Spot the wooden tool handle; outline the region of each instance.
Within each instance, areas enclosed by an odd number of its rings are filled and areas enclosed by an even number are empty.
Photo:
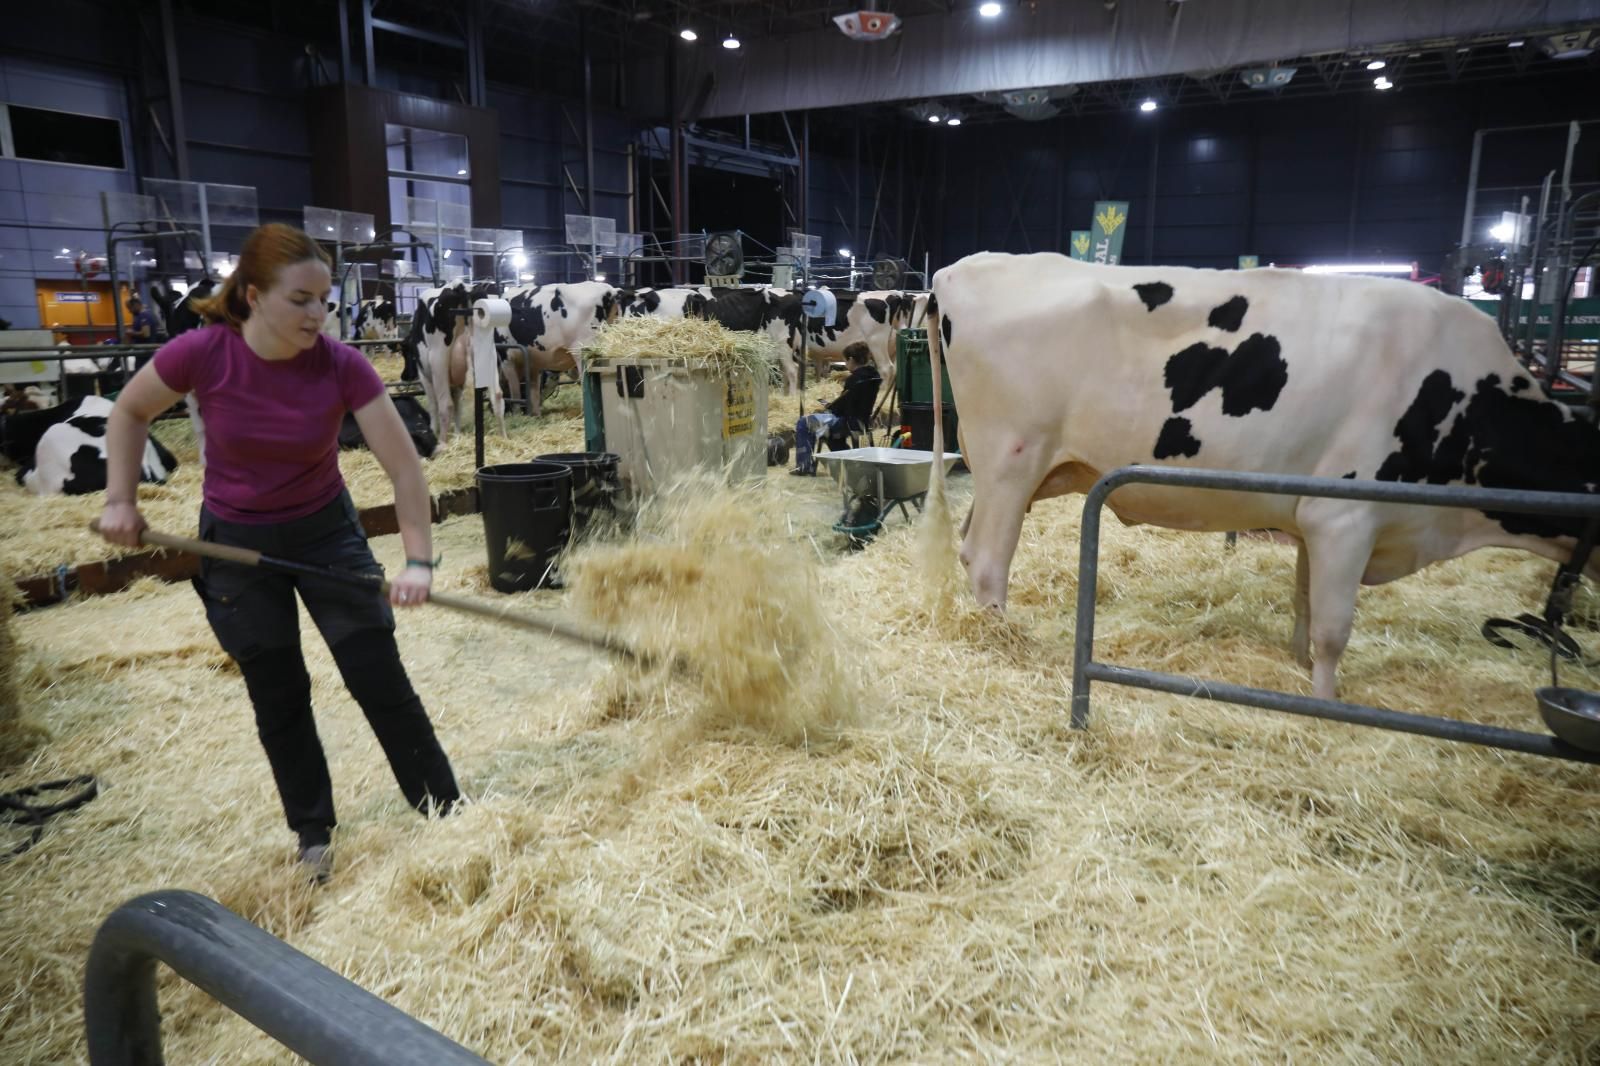
[[[559,619],[510,612],[496,606],[449,594],[430,591],[427,602],[440,606],[597,649],[646,665],[650,659],[623,643],[606,635],[590,633]],[[387,595],[390,583],[377,581],[365,575],[302,565],[267,557],[259,551],[162,533],[146,528],[139,533],[141,544],[182,551],[235,564],[278,570],[292,567],[294,572],[312,571],[312,575],[372,589]],[[92,531],[99,533],[99,522],[95,520],[89,524]]]
[[[182,551],[201,556],[253,567],[261,565],[262,552],[246,548],[203,541],[160,532],[147,528],[140,531],[140,544]],[[99,519],[90,522],[90,531],[100,534]]]

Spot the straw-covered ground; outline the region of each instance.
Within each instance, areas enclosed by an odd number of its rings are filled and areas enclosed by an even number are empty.
[[[682,662],[674,672],[634,676],[584,651],[432,607],[401,616],[401,650],[473,804],[443,824],[409,813],[318,638],[306,640],[342,820],[333,882],[318,890],[301,885],[237,674],[216,647],[187,588],[159,586],[19,617],[19,691],[52,740],[0,778],[0,788],[87,770],[101,775],[102,797],[52,823],[42,844],[0,872],[0,1062],[82,1062],[81,969],[95,925],[123,899],[169,885],[203,891],[495,1062],[644,1062],[1593,1062],[1600,1044],[1599,777],[1592,768],[1102,686],[1086,733],[1068,728],[1077,498],[1040,503],[1023,529],[1008,622],[976,614],[965,591],[933,610],[924,551],[901,521],[864,552],[841,554],[826,524],[831,486],[774,472],[754,499],[709,494],[645,515],[645,536],[573,561],[574,589],[501,598],[518,609],[581,613]],[[1111,660],[1306,692],[1287,650],[1293,551],[1270,543],[1111,526],[1104,537],[1098,652]],[[1343,694],[1359,701],[1539,730],[1531,692],[1547,670],[1540,654],[1493,649],[1477,633],[1484,616],[1538,608],[1552,565],[1512,553],[1486,552],[1363,594]],[[169,1061],[283,1062],[276,1046],[169,974],[161,987]],[[441,526],[442,587],[485,595],[480,521],[464,517]],[[1594,670],[1568,668],[1563,680],[1600,688]],[[387,537],[374,544],[391,565],[401,548]],[[1585,627],[1575,633],[1591,655],[1600,641]]]

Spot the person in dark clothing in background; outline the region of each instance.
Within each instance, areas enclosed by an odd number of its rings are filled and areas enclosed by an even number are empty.
[[[154,313],[145,307],[140,297],[134,295],[127,301],[127,309],[131,317],[126,332],[125,343],[136,344],[143,344],[165,339],[159,322]]]
[[[796,468],[792,473],[807,475],[815,473],[814,444],[818,432],[824,433],[829,450],[841,450],[848,447],[850,434],[866,432],[882,381],[882,376],[872,363],[868,346],[860,341],[846,347],[844,354],[849,373],[842,394],[815,415],[802,417],[796,424]]]

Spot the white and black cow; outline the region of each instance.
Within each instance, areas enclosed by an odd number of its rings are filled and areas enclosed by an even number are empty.
[[[398,340],[397,309],[393,297],[380,296],[361,300],[351,324],[353,338],[363,340]]]
[[[89,397],[45,411],[28,413],[39,416],[20,428],[16,423],[27,414],[6,419],[6,447],[9,458],[20,456],[28,438],[38,432],[26,461],[19,459],[18,483],[38,495],[82,495],[105,490],[107,483],[106,452],[106,425],[114,403],[102,397]],[[141,482],[165,483],[179,463],[156,439],[148,437],[141,464]]]
[[[1279,270],[1226,271],[1094,265],[1047,253],[1024,256],[982,253],[937,271],[928,315],[936,392],[942,347],[961,420],[961,449],[974,478],[974,499],[960,554],[979,604],[1004,610],[1010,567],[1025,514],[1036,500],[1086,490],[1105,472],[1135,463],[1274,473],[1583,493],[1600,491],[1600,430],[1547,397],[1508,350],[1492,318],[1459,299],[1410,282]],[[1394,580],[1481,547],[1506,545],[1565,561],[1583,524],[1577,519],[1131,484],[1116,491],[1107,504],[1122,521],[1198,531],[1276,529],[1299,545],[1293,654],[1312,670],[1316,695],[1334,697],[1337,665],[1351,632],[1357,587]]]
[[[874,365],[885,380],[893,380],[895,369],[895,336],[898,329],[911,327],[926,305],[926,295],[899,291],[864,291],[831,290],[836,300],[835,314],[829,320],[804,318],[802,312],[785,307],[785,318],[788,329],[783,340],[798,359],[803,342],[814,373],[823,377],[832,363],[842,359],[845,348],[856,342],[867,344]]]
[[[512,393],[520,392],[520,374],[531,375],[534,415],[542,410],[540,379],[544,371],[561,371],[577,367],[577,353],[590,342],[599,326],[617,319],[619,312],[617,289],[598,281],[513,287],[507,290],[505,296],[511,307],[510,339],[526,349],[529,361],[515,351],[502,367]]]
[[[492,283],[480,283],[469,286],[460,279],[440,287],[425,290],[418,296],[409,334],[401,344],[406,363],[402,380],[420,380],[428,401],[432,428],[441,444],[447,443],[452,429],[459,422],[460,396],[471,368],[469,320],[472,306],[478,300],[501,295],[499,285]],[[504,396],[497,381],[482,383],[489,388],[504,436]]]
[[[637,290],[621,289],[616,292],[618,315],[624,317],[651,317],[670,320],[689,318],[703,319],[707,317],[708,296],[694,288],[642,288]]]

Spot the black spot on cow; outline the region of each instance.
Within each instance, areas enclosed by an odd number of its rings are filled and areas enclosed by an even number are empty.
[[[1229,357],[1227,350],[1197,343],[1173,355],[1167,362],[1164,374],[1165,385],[1171,395],[1173,413],[1182,412],[1197,402],[1212,389],[1218,386],[1220,377]]]
[[[872,319],[880,324],[886,322],[889,317],[889,304],[885,299],[867,298],[862,301]]]
[[[546,350],[540,340],[547,330],[544,315],[544,310],[535,299],[536,290],[516,294],[510,301],[511,311],[510,331],[514,339],[521,344],[533,346],[541,351]]]
[[[640,294],[635,303],[635,309],[633,313],[641,315],[647,315],[652,314],[660,308],[661,298],[659,292],[653,289]]]
[[[563,318],[568,317],[567,309],[559,288],[557,288],[553,294],[549,304],[550,311],[553,313],[559,313]]]
[[[1395,425],[1394,436],[1399,442],[1399,449],[1386,458],[1375,475],[1377,480],[1418,482],[1431,481],[1439,439],[1439,430],[1455,405],[1465,398],[1465,394],[1454,387],[1449,373],[1441,369],[1433,371],[1425,378],[1411,404]]]
[[[86,415],[69,418],[67,423],[89,437],[105,437],[107,420],[104,416],[95,416]]]
[[[1171,394],[1174,414],[1187,409],[1214,389],[1221,389],[1223,414],[1240,418],[1254,410],[1270,411],[1287,383],[1287,363],[1282,359],[1278,340],[1261,334],[1254,334],[1243,342],[1230,354],[1224,349],[1197,343],[1171,357],[1165,367],[1165,384]]]
[[[710,318],[730,330],[741,331],[759,331],[769,322],[766,293],[758,290],[738,289],[717,290],[705,305]]]
[[[1519,393],[1531,387],[1532,383],[1531,379],[1519,376],[1512,380],[1511,391],[1514,393]]]
[[[1357,478],[1357,471],[1351,471],[1341,476],[1341,479],[1353,480]]]
[[[1173,298],[1174,290],[1169,284],[1158,282],[1134,285],[1134,289],[1150,312],[1167,303]]]
[[[0,418],[0,454],[19,466],[19,484],[21,470],[32,466],[37,447],[44,435],[51,427],[68,420],[80,406],[81,400],[75,399],[43,410],[23,411]]]
[[[107,483],[107,466],[102,448],[91,444],[82,444],[74,451],[70,459],[70,474],[63,480],[62,491],[63,495],[82,495],[105,490]]]
[[[1377,476],[1379,480],[1475,485],[1488,488],[1577,493],[1588,493],[1600,468],[1600,428],[1568,414],[1562,405],[1538,393],[1522,396],[1503,386],[1499,376],[1491,373],[1478,380],[1466,405],[1455,416],[1442,438],[1438,434],[1451,410],[1466,395],[1455,387],[1447,371],[1437,370],[1428,375],[1394,430],[1400,449],[1387,457]],[[1580,535],[1584,518],[1517,514],[1485,510],[1484,514],[1511,534],[1548,537]]]
[[[948,349],[952,343],[952,337],[953,331],[952,322],[949,315],[941,316],[941,324],[940,328],[945,348]]]
[[[1240,329],[1248,307],[1248,302],[1244,296],[1236,296],[1209,312],[1208,324],[1212,327],[1229,332],[1236,332]]]
[[[1156,443],[1153,455],[1155,459],[1167,459],[1179,457],[1192,457],[1198,454],[1202,443],[1192,436],[1192,423],[1187,418],[1175,417],[1166,420]]]

